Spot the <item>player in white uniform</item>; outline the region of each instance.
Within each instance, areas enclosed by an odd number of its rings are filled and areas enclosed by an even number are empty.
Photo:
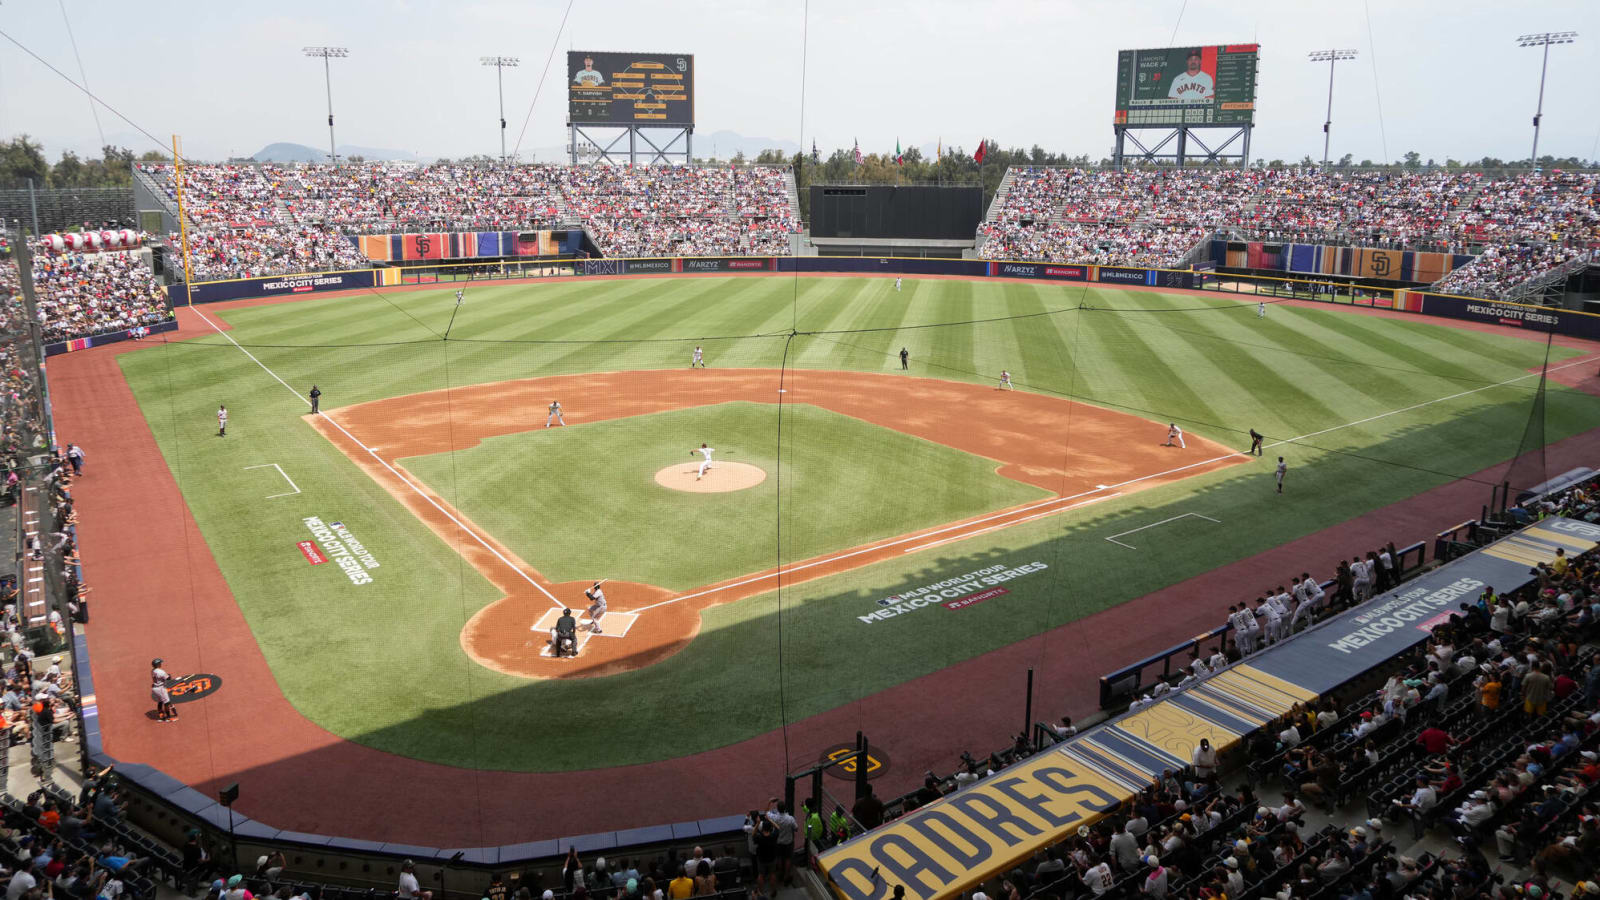
[[[1164,446],[1173,446],[1175,441],[1178,447],[1186,449],[1182,429],[1174,423],[1169,423],[1169,427],[1168,440]]]
[[[1011,377],[1008,370],[1003,370],[1000,376],[999,384],[997,389],[1004,390],[1014,390],[1011,381]]]
[[[228,414],[225,405],[219,405],[217,416],[219,424],[218,436],[225,436],[228,418]]]
[[[703,459],[699,465],[697,476],[697,480],[700,480],[706,472],[712,468],[712,455],[716,450],[713,448],[709,448],[706,444],[702,443],[701,447],[696,450],[690,450],[691,457],[697,452],[703,455]]]
[[[697,345],[692,352],[691,368],[698,366],[704,368],[705,364],[703,358],[703,352],[701,347]]]
[[[1283,456],[1279,456],[1275,471],[1276,489],[1280,495],[1283,491],[1283,484],[1287,467]]]
[[[550,428],[552,419],[562,426],[566,425],[562,413],[562,406],[558,400],[552,400],[548,408],[546,428]]]
[[[591,619],[591,630],[594,635],[603,633],[599,622],[606,612],[607,604],[606,598],[602,588],[605,578],[594,583],[590,589],[584,592],[585,597],[590,600],[590,604],[585,613]]]
[[[899,293],[901,291],[902,283],[902,278],[897,276],[895,283],[895,290]]]
[[[1281,619],[1274,604],[1268,600],[1261,600],[1258,605],[1257,610],[1262,617],[1265,644],[1269,646],[1277,642],[1281,635]]]
[[[455,292],[456,302],[457,306],[461,305],[464,299],[464,289],[459,289]]]
[[[1258,302],[1257,313],[1257,318],[1264,318],[1266,315],[1266,308],[1264,302]]]
[[[1232,627],[1235,643],[1242,654],[1247,655],[1253,652],[1255,648],[1255,626],[1253,614],[1247,605],[1240,608],[1230,608],[1229,623]]]
[[[1187,70],[1173,79],[1169,92],[1169,98],[1192,101],[1210,100],[1214,93],[1214,82],[1211,75],[1201,70],[1202,56],[1200,50],[1196,49],[1190,51],[1187,57]]]
[[[176,711],[170,699],[170,695],[167,686],[172,677],[162,668],[163,659],[155,657],[152,661],[151,680],[151,695],[156,704],[157,720],[162,722],[175,721],[178,717]]]

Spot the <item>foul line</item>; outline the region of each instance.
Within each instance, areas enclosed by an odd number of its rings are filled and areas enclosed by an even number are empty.
[[[252,466],[243,468],[245,471],[270,467],[276,469],[292,489],[292,492],[269,495],[264,499],[272,499],[285,496],[292,496],[302,492],[297,486],[282,469],[277,463]]]
[[[458,519],[420,488],[378,455],[375,449],[368,447],[327,413],[318,413],[326,420],[386,469],[395,477],[438,511],[551,601],[558,607],[564,606],[551,593],[503,555],[482,537]],[[309,406],[311,402],[302,395],[207,317],[191,307],[193,312],[288,390],[298,399]]]
[[[1220,524],[1220,520],[1196,513],[1184,513],[1105,538],[1105,540],[1129,549],[1139,549],[1131,545],[1115,539],[1118,538],[1181,519],[1189,517],[1201,518],[1211,522]]]

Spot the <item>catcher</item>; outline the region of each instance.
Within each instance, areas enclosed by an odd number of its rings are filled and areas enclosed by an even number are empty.
[[[590,589],[584,591],[584,595],[590,602],[585,614],[591,619],[591,630],[593,634],[603,634],[600,622],[606,611],[607,601],[601,585],[608,579],[602,579],[595,582]]]

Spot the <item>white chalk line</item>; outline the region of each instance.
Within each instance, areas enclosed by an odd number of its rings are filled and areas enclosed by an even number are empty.
[[[1220,524],[1220,520],[1200,514],[1190,512],[1174,516],[1105,538],[1106,541],[1131,549],[1138,550],[1134,546],[1115,539],[1168,523],[1190,517],[1194,517]]]
[[[355,444],[368,453],[397,479],[437,510],[558,607],[564,606],[552,594],[520,568],[503,555],[486,540],[444,508],[417,485],[413,483],[350,432],[327,413],[319,412],[320,416],[336,428]],[[292,393],[295,397],[309,406],[310,400],[303,396],[228,334],[207,317],[191,306],[191,311],[200,318]]]
[[[991,521],[997,518],[1069,502],[1097,493],[1205,466],[1248,453],[1238,451],[1110,485],[1099,485],[1092,490],[1055,498],[1008,512],[994,515],[886,544],[859,549],[799,566],[680,596],[629,611],[636,613],[772,579],[783,573],[790,573],[850,558],[902,543]],[[556,598],[470,528],[466,526],[401,474],[325,412],[320,414],[421,497],[453,522],[492,554],[558,606],[562,605]],[[1375,421],[1428,406],[1523,381],[1542,373],[1533,372],[1499,382],[1404,407],[1328,428],[1265,444],[1264,448],[1287,444]],[[191,306],[192,311],[299,399],[309,405],[308,400],[207,317]],[[1587,358],[1544,370],[1550,372],[1592,363]]]
[[[291,488],[291,492],[269,495],[264,499],[272,499],[287,496],[293,496],[302,492],[277,463],[272,463],[246,467],[242,467],[245,471],[270,467],[277,470]]]

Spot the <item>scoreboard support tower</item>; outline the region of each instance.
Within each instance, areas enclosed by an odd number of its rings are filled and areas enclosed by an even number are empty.
[[[1115,124],[1114,128],[1115,140],[1112,157],[1113,166],[1119,171],[1129,159],[1137,162],[1150,163],[1160,160],[1173,160],[1177,167],[1183,167],[1186,161],[1201,158],[1203,163],[1214,163],[1226,160],[1239,160],[1240,167],[1248,167],[1252,125],[1135,125]],[[1231,132],[1214,149],[1200,134],[1204,132]],[[1148,145],[1137,136],[1138,131],[1166,132],[1164,136]],[[1199,153],[1190,152],[1189,145],[1191,141],[1200,149]],[[1135,150],[1130,152],[1126,144],[1131,144]],[[1229,152],[1237,141],[1237,149]],[[1172,144],[1172,150],[1165,149]]]
[[[616,164],[638,165],[642,154],[645,158],[644,165],[680,163],[693,166],[692,143],[693,126],[671,127],[642,127],[638,125],[581,125],[569,122],[570,135],[568,148],[570,165],[577,166],[581,142],[586,142],[596,148],[597,154],[594,161]],[[609,140],[603,140],[600,132],[610,132]],[[657,132],[657,139],[653,140],[648,132]],[[640,150],[640,141],[647,146],[647,150]],[[619,146],[626,139],[625,156],[623,147]]]

